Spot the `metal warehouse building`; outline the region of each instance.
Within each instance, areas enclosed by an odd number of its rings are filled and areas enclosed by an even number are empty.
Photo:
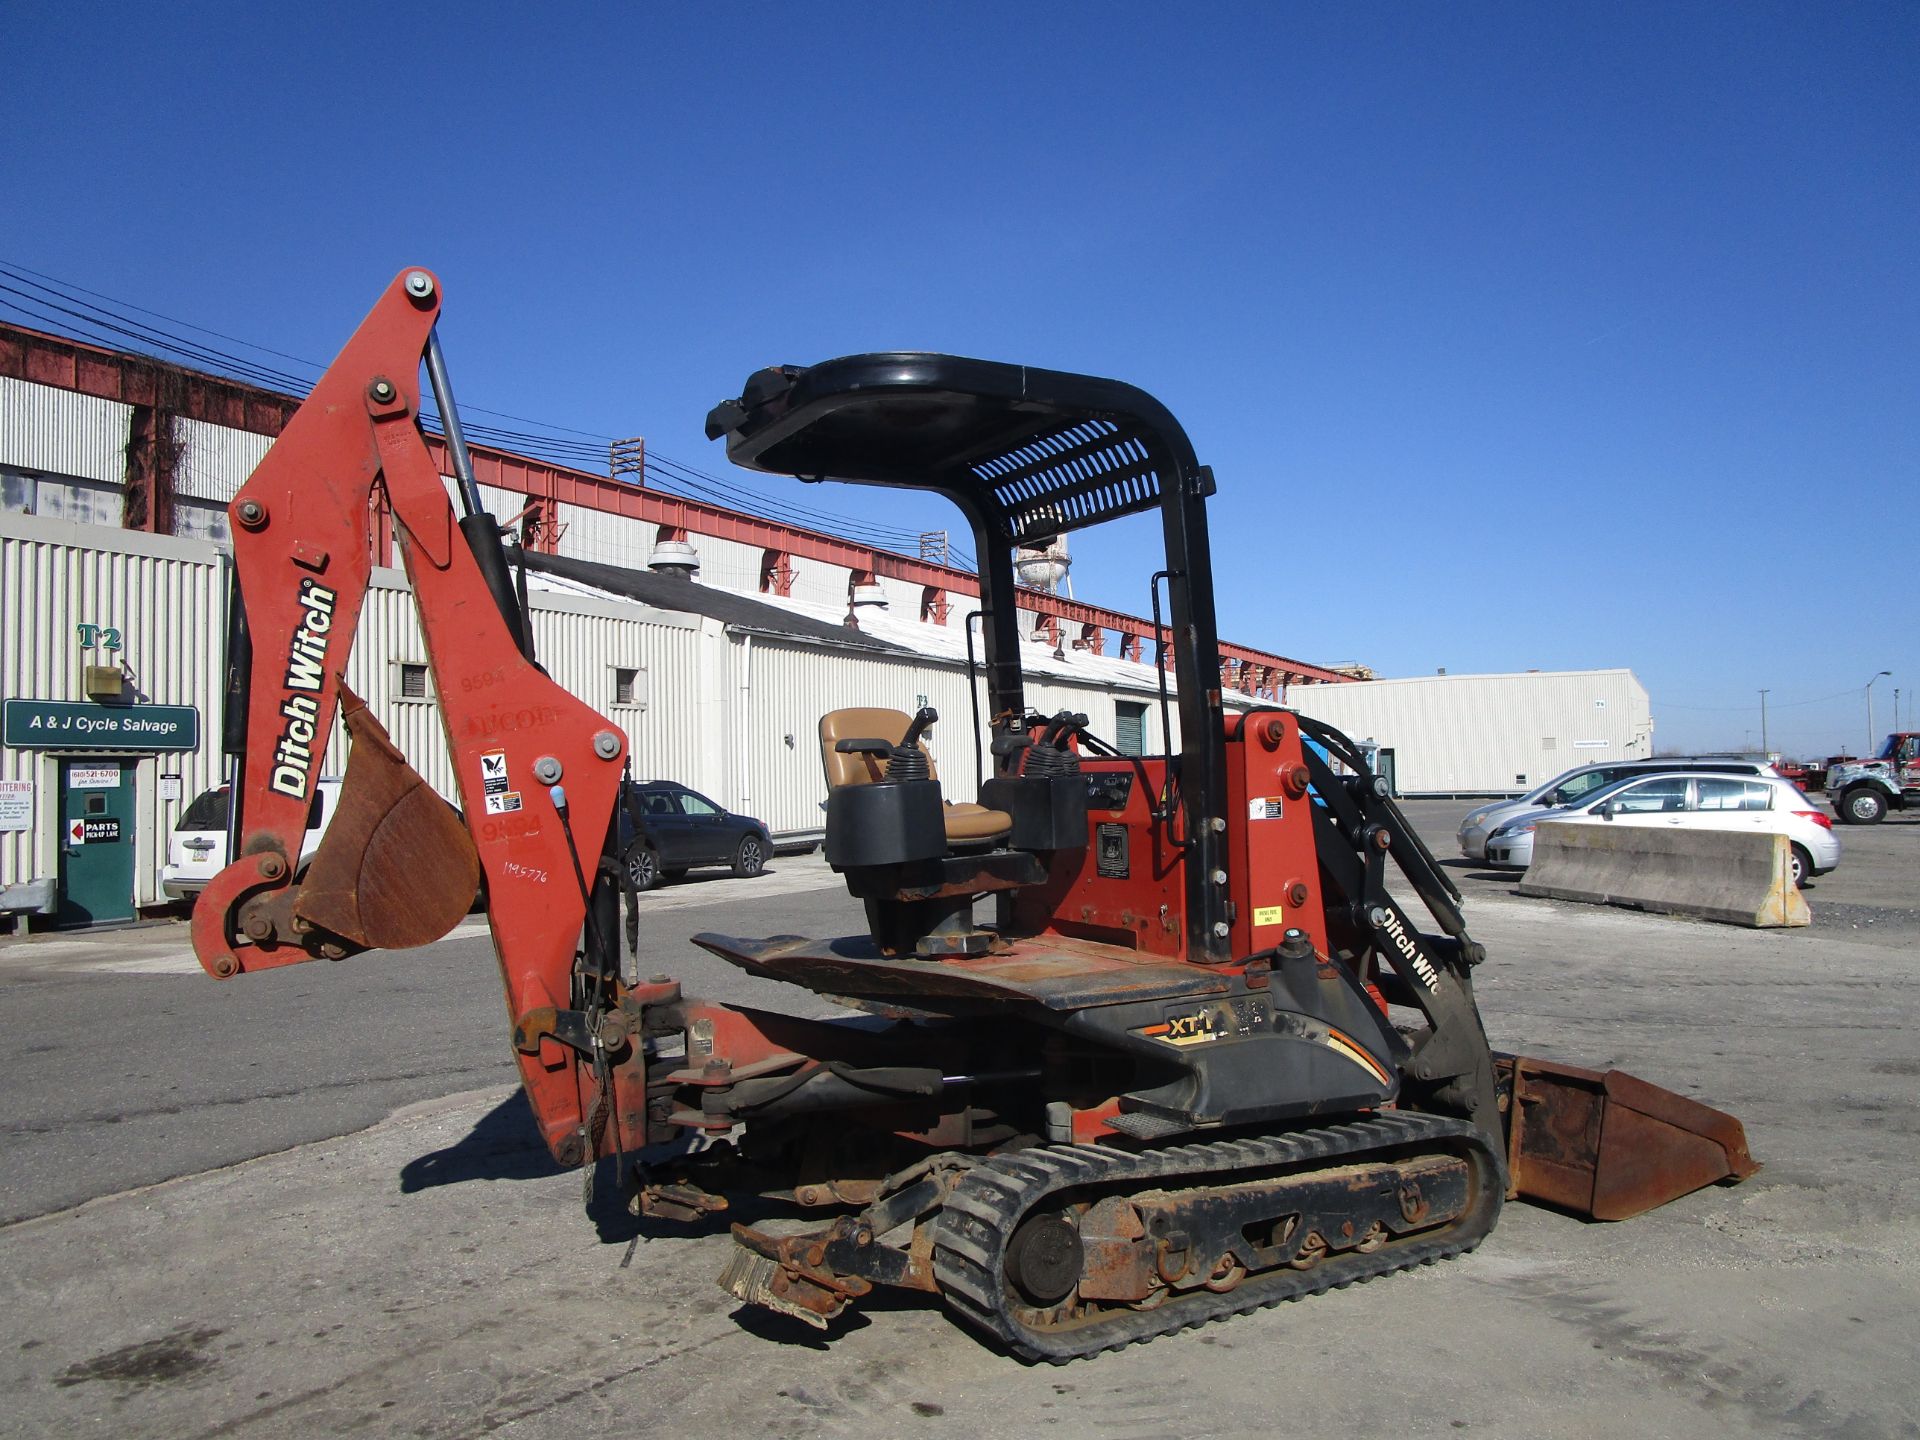
[[[1379,745],[1377,769],[1391,778],[1402,796],[1513,793],[1527,789],[1573,767],[1595,761],[1651,757],[1653,726],[1648,693],[1628,669],[1476,675],[1441,675],[1359,682],[1295,691],[1291,703],[1301,711],[1334,725],[1355,739]]]
[[[0,779],[0,906],[59,915],[62,924],[105,923],[158,903],[167,836],[193,798],[224,778],[218,726],[228,569],[225,507],[297,405],[293,398],[66,339],[0,324],[0,697],[7,699]],[[821,712],[843,705],[935,706],[943,717],[931,740],[941,772],[957,790],[976,776],[963,619],[978,594],[970,572],[480,445],[473,447],[484,498],[525,545],[538,656],[557,680],[628,732],[636,776],[670,777],[769,824],[777,838],[810,839],[823,827],[824,783],[816,736]],[[1030,700],[1037,709],[1085,711],[1095,731],[1135,750],[1160,748],[1159,674],[1151,622],[1035,589],[1021,604]],[[453,794],[444,736],[411,597],[394,561],[390,517],[376,510],[369,535],[378,561],[347,676],[430,784]],[[1222,643],[1222,690],[1231,708],[1278,703],[1292,690],[1346,676],[1251,647]],[[324,768],[344,769],[344,739],[336,735]]]
[[[228,504],[298,405],[293,396],[0,322],[0,696],[8,702],[0,765],[0,910],[55,915],[61,924],[108,923],[158,903],[167,836],[194,798],[224,778],[219,732]],[[849,703],[940,710],[932,748],[952,791],[971,786],[977,771],[963,620],[978,596],[971,572],[637,484],[638,456],[611,454],[607,476],[475,444],[482,496],[525,548],[538,655],[556,679],[627,731],[637,776],[674,778],[800,842],[823,826],[824,784],[816,737],[821,712]],[[1626,671],[1358,683],[1342,672],[1223,640],[1220,685],[1228,709],[1287,703],[1377,742],[1403,793],[1512,790],[1569,764],[1650,750],[1646,694]],[[1087,712],[1095,732],[1136,753],[1162,748],[1155,632],[1150,621],[1038,589],[1022,594],[1022,631],[1031,705]],[[452,795],[446,745],[411,597],[395,564],[390,516],[377,506],[369,522],[376,567],[347,677],[430,784]],[[324,768],[344,769],[344,740],[336,735]]]

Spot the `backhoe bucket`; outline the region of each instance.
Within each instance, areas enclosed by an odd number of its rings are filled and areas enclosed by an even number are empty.
[[[1499,1086],[1506,1101],[1510,1194],[1601,1220],[1627,1219],[1715,1182],[1743,1180],[1761,1168],[1749,1155],[1743,1126],[1736,1118],[1615,1069],[1603,1073],[1527,1057],[1497,1056]]]
[[[360,698],[342,684],[342,718],[353,743],[335,813],[303,881],[293,912],[298,918],[366,948],[413,948],[441,939],[471,909],[477,893],[480,866],[473,842],[457,812],[411,767]]]

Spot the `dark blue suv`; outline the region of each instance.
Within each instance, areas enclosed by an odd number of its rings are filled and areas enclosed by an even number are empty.
[[[629,782],[619,807],[621,858],[632,881],[639,890],[652,890],[664,880],[677,880],[693,867],[729,866],[737,877],[758,876],[772,854],[771,834],[760,820],[732,813],[691,789],[670,781]]]

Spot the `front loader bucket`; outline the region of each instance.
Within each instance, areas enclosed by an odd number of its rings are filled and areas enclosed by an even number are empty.
[[[296,917],[366,948],[411,948],[438,941],[470,910],[477,894],[480,867],[473,842],[457,813],[411,767],[360,698],[342,684],[342,718],[353,743],[336,811],[302,883],[294,911]]]
[[[1599,1220],[1628,1219],[1714,1182],[1743,1180],[1761,1168],[1749,1155],[1743,1125],[1734,1117],[1617,1070],[1599,1072],[1523,1056],[1497,1056],[1497,1072],[1506,1108],[1511,1196],[1534,1200]]]

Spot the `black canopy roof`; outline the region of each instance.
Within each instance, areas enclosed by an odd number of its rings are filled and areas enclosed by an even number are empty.
[[[726,437],[729,458],[746,467],[813,480],[828,479],[933,490],[950,495],[979,527],[1002,545],[1025,544],[1159,506],[1163,490],[1186,474],[1206,483],[1180,424],[1153,396],[1122,382],[1010,364],[921,352],[889,352],[844,357],[807,367],[774,367],[751,375],[740,397],[715,406],[706,421],[708,438]]]

